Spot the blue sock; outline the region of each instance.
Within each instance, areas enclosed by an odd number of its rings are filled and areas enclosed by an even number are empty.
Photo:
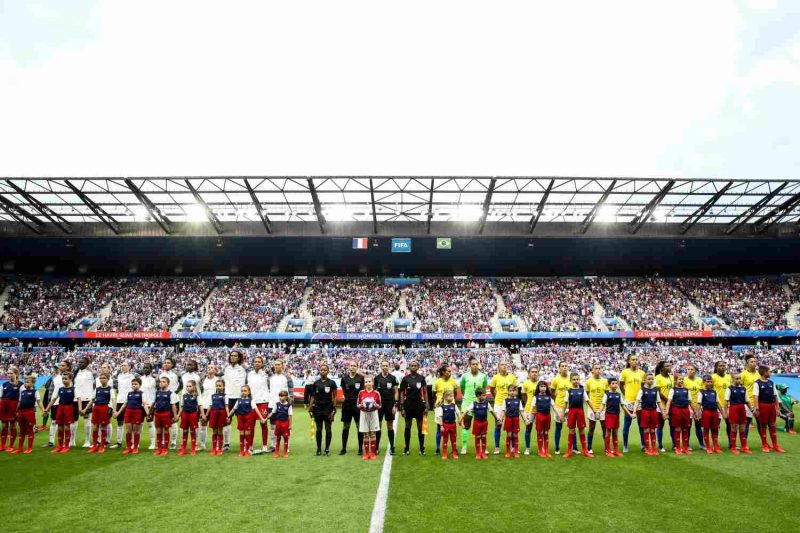
[[[555,425],[555,434],[554,438],[555,450],[558,451],[560,450],[560,440],[563,423],[559,422],[558,421]]]
[[[749,431],[752,419],[753,418],[750,417],[746,418],[745,431],[745,440],[746,438],[746,441],[749,436]]]
[[[587,439],[587,445],[588,449],[592,449],[593,441],[594,431],[590,432],[589,433]]]
[[[436,437],[436,451],[440,450],[441,438],[441,428],[437,426]]]
[[[663,427],[659,426],[656,431],[657,442],[658,444],[658,448],[661,449],[663,448]]]
[[[530,448],[531,436],[531,432],[527,430],[525,432],[525,443],[526,449]]]
[[[676,447],[675,433],[675,429],[674,427],[670,425],[670,435],[672,444],[672,448],[675,449]]]
[[[644,429],[639,425],[638,427],[640,436],[641,445],[644,449],[645,445],[645,442]]]
[[[501,432],[501,428],[497,425],[494,430],[494,435],[495,447],[498,448],[500,447]]]
[[[573,433],[571,441],[571,445],[572,449],[574,452],[578,452],[577,439],[577,435],[574,433]]]
[[[731,427],[730,423],[727,418],[726,420],[725,418],[726,431],[729,449],[732,449],[734,445],[733,444],[731,437]]]
[[[626,415],[625,414],[623,424],[623,444],[626,449],[628,446],[628,440],[630,428],[632,424],[632,418]]]

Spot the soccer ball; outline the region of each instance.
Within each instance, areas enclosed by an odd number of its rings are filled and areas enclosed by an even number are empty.
[[[374,410],[375,406],[375,402],[373,398],[367,397],[362,401],[362,405],[363,407],[366,411],[370,411]]]

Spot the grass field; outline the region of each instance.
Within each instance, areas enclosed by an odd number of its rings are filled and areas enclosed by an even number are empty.
[[[788,454],[762,454],[759,450],[749,457],[732,455],[677,457],[669,453],[653,459],[635,449],[624,458],[580,458],[544,460],[534,456],[508,460],[499,456],[476,462],[471,455],[447,463],[434,456],[434,435],[428,435],[428,457],[418,457],[412,434],[412,455],[393,458],[385,525],[385,531],[455,531],[527,524],[533,529],[548,531],[579,530],[677,531],[687,529],[713,531],[800,531],[800,438],[780,432],[778,437]],[[144,449],[139,456],[122,456],[118,449],[99,456],[74,447],[69,454],[51,454],[44,447],[46,432],[38,434],[33,455],[0,454],[2,532],[47,530],[118,531],[191,528],[268,531],[367,531],[384,460],[366,462],[355,456],[355,436],[351,431],[349,455],[315,458],[307,417],[300,407],[296,410],[291,457],[275,460],[271,455],[240,458],[234,453],[215,458],[204,453],[194,457],[154,457]],[[333,453],[339,450],[341,424],[334,424]],[[603,449],[599,436],[593,445],[597,453]],[[398,430],[399,451],[402,447],[402,421]],[[751,448],[759,439],[751,432]]]

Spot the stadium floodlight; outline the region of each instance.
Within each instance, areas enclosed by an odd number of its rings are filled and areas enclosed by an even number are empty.
[[[457,208],[453,218],[457,221],[470,222],[478,221],[482,217],[483,211],[482,206],[477,204],[460,204]]]
[[[598,213],[596,219],[597,222],[615,222],[617,215],[617,208],[613,206],[608,205],[604,205],[599,208]]]
[[[344,221],[349,220],[353,218],[353,213],[350,208],[346,205],[338,204],[334,204],[323,211],[327,220],[334,221]]]
[[[133,218],[135,222],[146,222],[149,218],[149,213],[145,206],[141,205],[134,205],[130,207],[133,214]]]
[[[184,207],[187,222],[203,222],[207,220],[207,217],[204,208],[200,205],[196,203],[192,203],[194,204],[189,204]]]

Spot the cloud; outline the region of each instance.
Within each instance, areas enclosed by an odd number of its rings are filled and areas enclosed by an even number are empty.
[[[796,76],[797,48],[782,48],[751,71],[742,71],[743,37],[758,17],[725,1],[677,2],[657,7],[638,2],[561,4],[528,2],[406,2],[401,5],[371,2],[228,2],[223,9],[211,2],[99,2],[59,11],[60,25],[72,29],[66,37],[40,19],[55,3],[15,17],[33,31],[0,51],[0,103],[4,124],[0,140],[6,151],[0,162],[0,175],[181,175],[306,174],[638,175],[691,174],[704,170],[722,172],[733,154],[724,143],[756,119],[760,128],[780,130],[781,116],[760,116],[758,92]],[[712,157],[696,153],[699,143],[714,143]],[[768,173],[784,171],[790,162],[775,159]]]

